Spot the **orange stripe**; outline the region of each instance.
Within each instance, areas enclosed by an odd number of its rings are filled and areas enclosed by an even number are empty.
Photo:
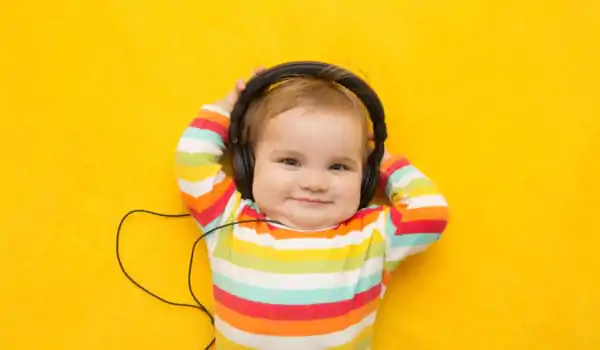
[[[380,163],[380,169],[386,169],[393,165],[395,163],[399,161],[402,161],[406,159],[404,156],[396,155],[391,155],[390,157]]]
[[[215,301],[215,314],[232,326],[249,333],[256,334],[276,336],[308,336],[332,333],[340,331],[350,326],[358,323],[364,318],[376,310],[379,302],[379,297],[369,303],[358,309],[353,310],[346,314],[333,318],[320,319],[307,321],[279,321],[264,319],[252,318],[238,313]]]
[[[268,234],[277,239],[309,238],[315,238],[330,239],[339,236],[344,236],[354,231],[361,231],[367,223],[374,222],[380,214],[380,212],[374,212],[367,215],[361,220],[355,219],[351,220],[346,225],[333,229],[314,232],[300,232],[292,230],[288,230],[283,228],[269,228],[267,224],[256,225],[255,223],[244,223],[239,225],[248,228],[256,229],[258,235],[263,234]],[[253,215],[243,214],[240,217],[240,221],[256,219]]]
[[[203,119],[209,120],[222,125],[227,126],[230,124],[230,120],[228,117],[224,116],[220,113],[209,110],[205,110],[203,109],[198,113],[197,117]]]
[[[348,343],[332,348],[327,348],[330,350],[355,350],[359,344],[368,339],[372,338],[374,331],[373,326],[368,326],[361,331],[357,336]],[[215,344],[218,344],[220,349],[231,350],[256,350],[236,343],[225,337],[220,331],[215,329],[216,341],[210,349],[216,349]]]
[[[376,221],[379,216],[381,215],[381,211],[374,211],[368,214],[359,219],[354,219],[350,220],[347,225],[343,226],[339,230],[341,234],[346,234],[355,231],[361,230],[368,224]]]
[[[268,234],[277,239],[307,238],[331,238],[337,235],[335,230],[326,230],[318,232],[301,232],[290,230],[283,228],[271,227],[266,223],[262,223],[258,225],[254,223],[243,223],[239,225],[256,230],[256,234],[260,235],[263,234]],[[251,215],[243,214],[240,217],[240,221],[256,219],[256,217]]]
[[[201,196],[196,198],[191,196],[186,193],[182,192],[184,201],[188,206],[192,208],[196,211],[200,213],[206,210],[209,206],[213,205],[215,200],[223,196],[229,187],[232,180],[228,178],[215,185],[213,189]]]
[[[387,286],[389,282],[391,277],[391,273],[388,271],[384,269],[382,277],[382,285],[387,287]]]
[[[443,207],[428,207],[422,208],[412,209],[408,210],[403,213],[403,221],[433,220],[444,220],[448,219],[448,212],[447,208]]]

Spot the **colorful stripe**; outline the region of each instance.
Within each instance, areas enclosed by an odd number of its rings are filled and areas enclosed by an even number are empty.
[[[390,276],[403,259],[425,249],[438,240],[448,223],[448,212],[446,200],[432,182],[404,157],[392,156],[381,165],[381,183],[392,206],[371,206],[358,212],[350,219],[332,228],[314,232],[303,232],[266,222],[241,223],[216,232],[207,237],[214,290],[217,349],[314,349],[343,350],[370,349],[376,313]],[[183,200],[196,223],[205,231],[227,222],[266,219],[254,202],[241,199],[232,179],[225,175],[219,162],[225,149],[229,120],[227,114],[213,106],[205,106],[185,130],[178,144],[175,169]]]

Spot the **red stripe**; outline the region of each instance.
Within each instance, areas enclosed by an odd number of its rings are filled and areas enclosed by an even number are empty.
[[[399,226],[396,234],[398,235],[422,233],[440,233],[444,231],[447,225],[447,220],[420,220],[418,221],[414,221],[404,222]]]
[[[256,220],[258,222],[263,221],[264,224],[258,224],[250,222],[240,223],[239,226],[250,227],[254,230],[256,234],[267,234],[271,233],[276,230],[280,230],[280,227],[274,226],[272,222],[267,220],[266,214],[260,212],[249,206],[247,206],[242,209],[242,211],[238,217],[240,221],[252,220]]]
[[[221,304],[239,313],[249,317],[269,319],[272,320],[311,320],[337,317],[346,314],[367,304],[371,301],[379,297],[381,289],[381,283],[366,291],[355,295],[353,299],[330,303],[307,305],[279,305],[254,302],[243,299],[228,293],[214,285],[214,298]]]
[[[227,128],[223,125],[213,121],[201,118],[196,118],[191,122],[190,126],[205,130],[209,130],[217,133],[220,137],[224,139],[224,142],[227,142],[227,137],[228,135]]]
[[[379,183],[378,184],[381,190],[385,193],[387,193],[387,187],[389,179],[394,172],[406,166],[411,165],[407,158],[400,158],[395,161],[385,168],[380,171]]]
[[[362,219],[369,215],[370,215],[376,212],[381,211],[381,207],[376,207],[372,208],[367,208],[363,209],[358,212],[352,217],[348,220]]]
[[[390,207],[389,211],[390,219],[394,226],[396,227],[397,231],[399,231],[398,229],[402,224],[402,220],[403,216],[401,212],[395,207]]]
[[[411,164],[410,163],[407,158],[402,158],[394,162],[380,173],[381,175],[381,183],[384,187],[386,185],[392,173],[405,167]]]
[[[248,216],[250,220],[251,219],[259,219],[263,218],[264,215],[260,215],[257,210],[249,206],[245,206],[241,213],[241,216]]]
[[[223,214],[228,201],[234,193],[235,189],[233,182],[231,182],[225,193],[208,208],[202,212],[198,212],[192,209],[190,211],[191,215],[196,219],[201,226],[205,226],[214,221],[218,217]]]

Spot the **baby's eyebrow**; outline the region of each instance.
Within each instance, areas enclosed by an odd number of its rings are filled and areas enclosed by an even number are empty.
[[[282,154],[301,155],[302,153],[301,151],[294,149],[274,149],[272,153],[281,154]]]
[[[305,156],[305,153],[300,150],[291,148],[277,148],[272,150],[271,154],[278,156],[284,156],[282,155],[296,157],[300,158]],[[355,158],[351,156],[341,155],[335,155],[330,158],[330,162],[335,163],[339,163],[339,162],[343,163],[358,164],[363,160]]]
[[[335,157],[334,156],[333,161],[338,162],[353,163],[355,164],[359,162],[354,158],[346,156],[338,156],[340,157]]]

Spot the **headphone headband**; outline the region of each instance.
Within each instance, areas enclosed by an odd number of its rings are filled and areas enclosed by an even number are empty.
[[[366,207],[374,195],[379,174],[379,167],[384,151],[384,143],[387,137],[383,106],[378,96],[368,84],[360,78],[346,69],[330,64],[314,61],[297,61],[280,64],[258,74],[248,81],[245,88],[241,93],[230,115],[229,140],[232,145],[234,168],[237,186],[241,193],[243,198],[252,199],[253,161],[248,145],[244,145],[240,143],[243,121],[245,115],[252,101],[261,95],[273,85],[286,79],[296,77],[312,77],[336,83],[346,88],[358,97],[366,108],[373,125],[373,134],[375,142],[375,148],[369,156],[366,165],[361,198],[361,207]]]

